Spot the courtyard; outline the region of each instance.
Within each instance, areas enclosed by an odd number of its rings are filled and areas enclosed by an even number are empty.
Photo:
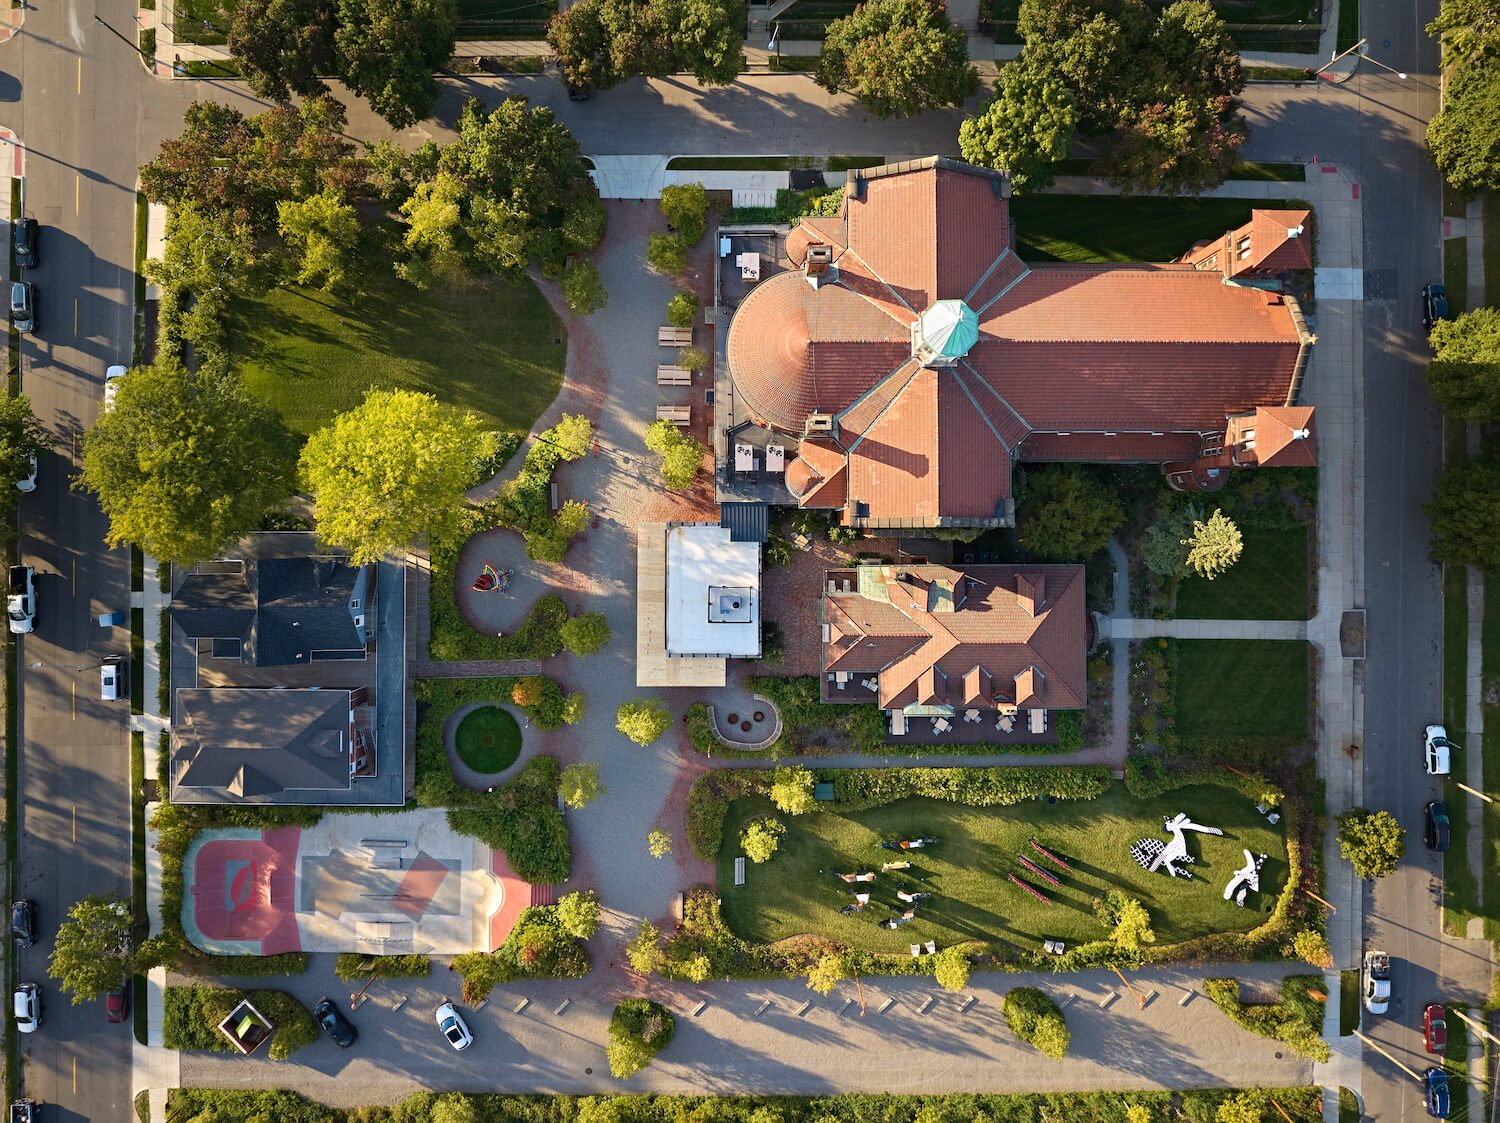
[[[825,810],[795,817],[778,815],[787,829],[771,862],[747,867],[745,885],[734,886],[733,867],[742,825],[776,811],[768,800],[753,796],[730,804],[718,866],[723,917],[735,934],[764,943],[811,932],[876,952],[904,952],[913,943],[1006,942],[1032,948],[1049,939],[1072,946],[1105,936],[1092,905],[1113,888],[1139,898],[1150,912],[1159,945],[1219,932],[1246,931],[1260,925],[1285,881],[1287,867],[1283,834],[1238,793],[1220,786],[1191,786],[1151,799],[1136,799],[1117,784],[1093,801],[1033,801],[1005,808],[981,808],[919,797],[848,815]],[[1189,832],[1192,880],[1147,872],[1131,857],[1131,845],[1142,838],[1166,838],[1162,821],[1184,811],[1196,823],[1223,830],[1223,837]],[[1223,899],[1223,888],[1244,862],[1244,851],[1269,855],[1261,870],[1260,887],[1243,908]],[[916,919],[894,930],[878,924],[909,906],[895,896],[898,891],[933,894],[918,906]],[[878,871],[883,863],[909,859],[910,869],[877,874],[873,883],[848,885],[833,874]],[[902,853],[880,848],[882,841],[935,836],[938,845]],[[1053,903],[1045,904],[1008,880],[1013,872],[1047,894]],[[1072,873],[1053,865],[1030,846],[1032,838],[1066,861]],[[864,911],[843,915],[856,889],[872,894]],[[1017,861],[1021,855],[1059,879],[1054,887]]]

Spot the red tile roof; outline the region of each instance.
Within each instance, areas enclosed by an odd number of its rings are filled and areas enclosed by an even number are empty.
[[[1085,655],[1086,631],[1082,567],[938,566],[868,566],[860,568],[854,591],[823,593],[823,620],[831,624],[823,667],[879,676],[879,704],[887,709],[918,705],[973,705],[1024,704],[1046,708],[1081,708],[1086,692]],[[1040,606],[1033,599],[1033,588],[1044,590]],[[836,586],[841,591],[846,571],[839,571]]]
[[[831,468],[789,475],[806,504],[819,477],[819,500],[830,502],[844,488],[849,502],[869,503],[872,519],[935,524],[944,519],[988,518],[1008,496],[1011,458],[1163,461],[1196,457],[1202,434],[1223,434],[1227,416],[1259,407],[1286,407],[1308,334],[1285,296],[1224,281],[1222,274],[1185,265],[1024,265],[1009,248],[1008,190],[1001,175],[934,158],[851,174],[840,218],[805,219],[786,245],[791,260],[801,260],[811,239],[834,245],[836,269],[816,289],[797,271],[776,276],[751,291],[732,321],[726,348],[736,391],[757,419],[774,428],[800,434],[811,411],[837,414],[837,443],[849,451],[847,480],[836,483]],[[924,374],[911,355],[911,324],[932,302],[963,297],[979,315],[979,338],[957,365]],[[1297,213],[1264,211],[1263,225]]]
[[[1253,462],[1261,466],[1313,466],[1316,462],[1312,407],[1264,407],[1256,410],[1251,420],[1243,423],[1255,430],[1255,445],[1251,453]]]

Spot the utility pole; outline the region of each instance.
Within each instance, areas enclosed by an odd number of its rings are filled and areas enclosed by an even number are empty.
[[[1423,1080],[1421,1076],[1368,1037],[1356,1030],[1352,1033],[1359,1041],[1368,1046],[1419,1082]]]
[[[1111,966],[1111,968],[1117,975],[1121,981],[1137,1000],[1140,1008],[1144,1009],[1146,1004],[1146,1000],[1129,982],[1119,968]]]
[[[1446,1011],[1450,1015],[1458,1018],[1485,1038],[1495,1044],[1500,1045],[1500,1038],[1491,1033],[1483,1024],[1456,1009],[1450,1008]]]

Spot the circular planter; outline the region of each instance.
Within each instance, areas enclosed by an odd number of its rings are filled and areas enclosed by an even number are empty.
[[[461,719],[454,734],[454,748],[460,760],[475,772],[483,774],[495,774],[503,771],[516,761],[520,751],[522,740],[520,727],[510,711],[498,705],[477,707]]]

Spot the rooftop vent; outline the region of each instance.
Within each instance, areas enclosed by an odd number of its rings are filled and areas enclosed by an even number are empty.
[[[824,243],[813,243],[808,246],[805,270],[809,276],[820,275],[827,273],[833,262],[832,246]]]
[[[1287,235],[1288,239],[1294,239],[1299,237],[1304,231],[1304,226],[1299,224],[1296,228],[1287,228]]]
[[[807,416],[804,431],[804,435],[823,434],[831,434],[833,430],[833,415],[829,413],[812,413]]]
[[[1307,440],[1310,436],[1310,430],[1307,428],[1299,428],[1301,429],[1294,430],[1292,434],[1293,439],[1300,440]]]

